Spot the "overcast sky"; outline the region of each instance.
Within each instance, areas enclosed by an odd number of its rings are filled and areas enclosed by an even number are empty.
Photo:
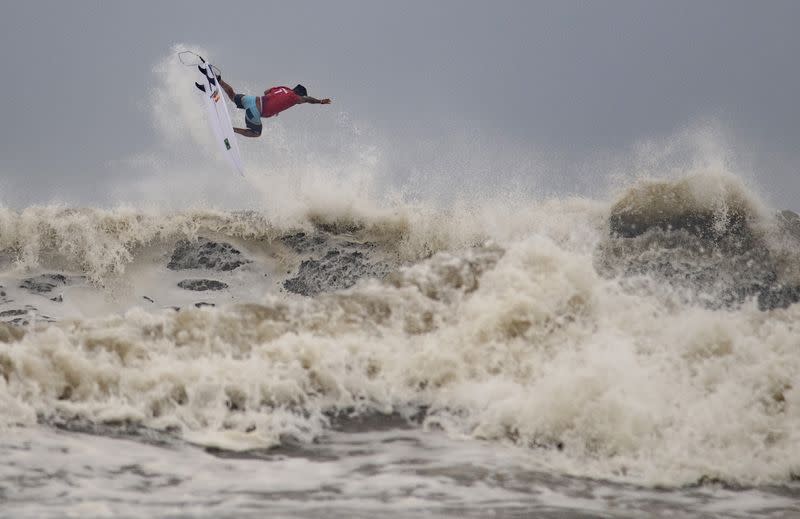
[[[800,2],[711,1],[631,2],[439,1],[193,1],[29,0],[0,6],[0,59],[6,76],[0,106],[0,176],[13,190],[3,194],[2,201],[11,205],[10,192],[32,204],[60,196],[67,202],[104,198],[97,191],[110,174],[108,163],[151,150],[160,141],[147,105],[154,78],[153,69],[179,43],[210,49],[230,83],[261,86],[304,83],[311,94],[335,99],[330,110],[368,124],[383,142],[403,142],[403,153],[425,155],[414,143],[446,148],[454,142],[446,136],[474,128],[496,153],[504,145],[580,160],[626,152],[645,139],[665,139],[710,120],[752,170],[750,176],[777,206],[800,208],[800,73],[797,58],[800,53]],[[283,125],[301,124],[309,117],[288,112],[280,117]],[[571,182],[552,183],[568,190]]]

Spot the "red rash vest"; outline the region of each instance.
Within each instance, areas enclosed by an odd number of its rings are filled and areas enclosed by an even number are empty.
[[[261,97],[261,116],[265,118],[271,117],[299,103],[301,99],[293,90],[284,86],[279,87],[274,87],[268,90],[265,95]]]

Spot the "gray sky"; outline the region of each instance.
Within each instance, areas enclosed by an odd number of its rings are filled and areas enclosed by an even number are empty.
[[[800,72],[796,64],[800,49],[800,2],[681,1],[661,2],[407,1],[157,1],[6,1],[0,9],[0,59],[8,79],[0,105],[0,172],[3,186],[14,185],[0,199],[7,204],[46,202],[57,196],[69,203],[102,198],[103,181],[113,178],[108,162],[149,151],[160,141],[147,108],[155,64],[164,59],[177,42],[211,49],[230,83],[258,86],[303,82],[313,95],[334,97],[335,109],[369,125],[384,143],[404,143],[386,154],[426,156],[431,148],[454,146],[450,134],[469,134],[472,127],[495,156],[507,149],[536,149],[538,153],[584,161],[591,157],[623,154],[644,139],[666,139],[688,128],[712,120],[753,171],[750,177],[776,205],[800,209]],[[282,114],[281,123],[301,125],[309,116]],[[586,179],[568,179],[550,183],[564,190]],[[579,171],[563,170],[558,175],[586,175],[586,167]]]

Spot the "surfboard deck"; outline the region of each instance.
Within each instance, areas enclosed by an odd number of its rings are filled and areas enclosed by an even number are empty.
[[[215,138],[227,160],[241,176],[244,176],[244,164],[239,149],[229,112],[224,99],[224,94],[214,76],[210,62],[197,66],[201,73],[201,81],[195,84],[203,95],[209,119]]]

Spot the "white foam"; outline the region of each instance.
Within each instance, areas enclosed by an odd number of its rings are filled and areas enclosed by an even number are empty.
[[[263,304],[151,314],[137,308],[122,315],[69,323],[26,334],[20,343],[0,345],[0,355],[8,383],[2,388],[3,400],[27,416],[78,416],[94,422],[128,421],[159,429],[175,427],[190,441],[233,449],[274,446],[284,434],[308,441],[326,430],[326,411],[351,408],[361,412],[392,412],[423,405],[429,409],[428,426],[444,427],[449,433],[536,447],[555,470],[592,477],[614,478],[646,484],[680,485],[709,477],[740,483],[785,483],[800,463],[796,449],[800,410],[791,380],[799,368],[794,326],[800,307],[762,313],[752,305],[724,311],[668,304],[655,295],[630,292],[594,272],[590,246],[557,224],[551,238],[536,232],[528,238],[469,252],[439,254],[381,282],[371,281],[345,292],[308,299],[271,295]]]
[[[557,476],[542,472],[534,456],[516,449],[479,442],[449,440],[440,433],[413,431],[366,432],[330,435],[324,443],[293,454],[261,452],[256,458],[218,457],[177,442],[157,445],[120,439],[34,429],[8,431],[0,444],[4,462],[0,467],[0,474],[14,498],[4,504],[4,513],[16,517],[107,517],[157,515],[188,517],[252,516],[254,510],[268,509],[272,517],[359,517],[363,516],[404,517],[419,515],[449,517],[466,513],[482,516],[551,513],[614,516],[677,514],[686,517],[770,517],[796,509],[794,501],[778,493],[752,490],[734,492],[716,488],[658,491]]]

